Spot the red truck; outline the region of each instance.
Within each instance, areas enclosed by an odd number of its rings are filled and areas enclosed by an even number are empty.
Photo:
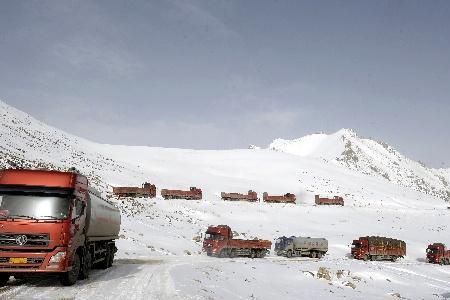
[[[434,243],[429,245],[428,246],[426,252],[427,261],[430,263],[438,263],[444,265],[449,265],[450,263],[450,250],[446,250],[446,245],[442,243]]]
[[[320,205],[339,205],[344,206],[344,202],[343,198],[339,196],[335,196],[332,198],[320,198],[319,195],[315,195],[315,204]]]
[[[361,237],[357,240],[353,240],[351,251],[351,255],[356,259],[371,260],[390,260],[395,261],[399,258],[403,258],[406,254],[406,242],[399,240],[390,238],[375,236],[367,236],[365,237]]]
[[[257,193],[251,190],[249,190],[247,196],[246,194],[234,193],[228,193],[222,192],[221,195],[222,200],[231,201],[243,201],[254,202],[258,201],[257,194]]]
[[[267,240],[262,240],[258,239],[254,240],[233,239],[233,235],[230,227],[226,225],[220,225],[216,226],[211,226],[207,229],[203,243],[203,249],[207,254],[208,256],[225,257],[229,257],[244,256],[254,258],[262,258],[270,251],[272,243]]]
[[[156,186],[147,182],[144,182],[141,187],[113,187],[113,194],[119,197],[141,197],[152,198],[156,197]]]
[[[174,190],[162,189],[161,192],[161,196],[165,199],[176,199],[197,200],[201,200],[202,198],[202,190],[195,187],[190,187],[189,191],[178,190]]]
[[[6,285],[10,276],[22,277],[53,274],[59,275],[62,285],[72,285],[79,279],[88,278],[89,271],[94,264],[105,269],[111,266],[116,252],[115,239],[118,239],[121,220],[119,210],[101,197],[100,193],[91,187],[86,177],[76,172],[45,171],[41,170],[10,169],[0,171],[0,285]]]
[[[290,193],[286,193],[285,195],[279,196],[269,196],[267,192],[264,192],[263,195],[263,200],[264,202],[273,203],[294,203],[295,205],[296,199],[295,195]]]

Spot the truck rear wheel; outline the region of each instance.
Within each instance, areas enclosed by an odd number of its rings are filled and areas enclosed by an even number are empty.
[[[80,258],[77,252],[76,254],[75,252],[74,257],[72,263],[72,270],[68,272],[63,273],[60,277],[60,281],[63,285],[68,286],[75,284],[79,276],[81,267],[80,264]]]
[[[364,261],[368,261],[370,257],[368,256],[370,255],[365,254],[367,255],[364,255],[363,259]]]
[[[235,258],[237,255],[236,249],[232,249],[230,252],[229,258],[230,257],[231,258]]]
[[[310,257],[312,258],[316,258],[316,252],[312,251],[311,253],[310,251]]]
[[[322,252],[318,252],[317,254],[317,258],[320,259],[322,258],[323,254]]]
[[[0,287],[6,285],[6,284],[9,280],[10,275],[6,273],[0,273]]]
[[[99,263],[99,265],[101,269],[105,269],[109,268],[109,265],[112,253],[111,252],[110,247],[106,247],[105,255],[104,260]]]

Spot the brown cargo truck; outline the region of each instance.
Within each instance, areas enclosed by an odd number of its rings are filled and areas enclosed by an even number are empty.
[[[269,196],[267,192],[264,192],[263,195],[263,200],[264,202],[273,203],[296,203],[296,199],[295,195],[290,193],[286,193],[285,195],[279,196]]]
[[[344,206],[344,202],[343,198],[339,196],[335,196],[332,198],[322,198],[318,195],[315,195],[315,204],[318,205],[339,205]]]
[[[72,285],[79,279],[87,278],[92,265],[96,265],[105,269],[111,267],[116,250],[115,241],[118,237],[121,221],[119,210],[101,197],[100,193],[91,187],[86,177],[76,172],[66,172],[35,170],[2,170],[0,174],[0,286],[6,284],[10,276],[19,277],[52,275],[59,275],[62,285]]]
[[[141,187],[113,187],[113,194],[119,197],[119,198],[124,197],[139,197],[152,198],[156,197],[156,186],[147,182],[144,182]]]
[[[230,227],[226,225],[219,225],[217,226],[211,226],[207,229],[203,243],[203,251],[207,253],[208,256],[225,257],[229,257],[244,256],[254,258],[263,258],[270,250],[272,244],[270,241],[257,239],[251,240],[233,239],[233,235]]]
[[[229,201],[243,201],[254,202],[258,201],[257,194],[257,193],[249,189],[248,194],[232,193],[230,193],[222,192],[221,195],[222,200]]]
[[[352,256],[356,259],[371,260],[390,260],[395,261],[399,258],[403,258],[406,254],[406,242],[399,240],[390,238],[375,236],[365,236],[353,241],[351,251]]]
[[[165,199],[176,199],[197,200],[201,200],[202,198],[202,190],[195,187],[190,187],[190,191],[178,190],[174,190],[162,189],[161,192],[161,196]]]

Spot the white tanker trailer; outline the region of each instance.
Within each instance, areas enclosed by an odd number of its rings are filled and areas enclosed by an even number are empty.
[[[325,238],[297,237],[293,236],[289,237],[284,236],[277,239],[275,245],[275,251],[278,256],[284,256],[288,257],[297,256],[308,256],[312,258],[320,258],[327,253],[328,249],[328,242]]]

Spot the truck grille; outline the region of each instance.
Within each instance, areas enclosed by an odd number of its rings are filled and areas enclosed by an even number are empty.
[[[5,234],[0,234],[0,246],[10,246],[33,247],[43,247],[48,246],[49,242],[50,242],[48,234],[19,234],[7,233]]]

